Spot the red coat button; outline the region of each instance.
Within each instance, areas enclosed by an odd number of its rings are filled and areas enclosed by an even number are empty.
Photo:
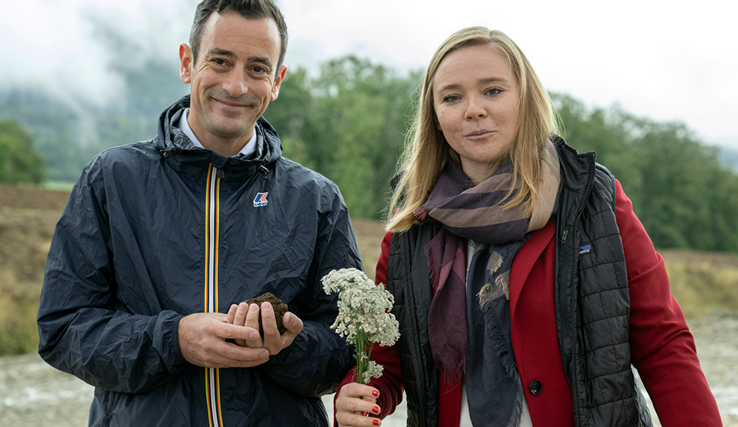
[[[539,395],[541,393],[542,389],[542,385],[540,381],[536,380],[530,382],[529,386],[529,390],[531,394],[535,395]]]

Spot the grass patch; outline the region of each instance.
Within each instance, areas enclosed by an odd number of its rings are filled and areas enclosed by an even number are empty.
[[[384,236],[384,229],[381,223],[376,221],[359,219],[352,219],[352,224],[357,238],[357,242],[365,271],[368,277],[373,280],[375,276],[375,270],[381,251],[381,242]]]
[[[706,316],[715,311],[738,312],[738,256],[726,254],[716,254],[679,251],[679,253],[664,253],[672,293],[684,312],[685,317],[692,319]]]
[[[36,352],[39,340],[36,323],[36,314],[38,309],[40,293],[40,286],[36,283],[21,283],[15,286],[0,286],[0,356]]]
[[[67,191],[67,192],[71,191],[76,182],[56,181],[48,181],[41,184],[40,187],[47,190],[56,191]]]

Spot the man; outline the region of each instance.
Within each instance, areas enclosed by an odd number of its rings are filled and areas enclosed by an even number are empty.
[[[189,45],[180,46],[181,80],[191,85],[191,93],[162,113],[155,140],[110,149],[96,156],[83,171],[57,226],[48,259],[38,318],[40,339],[39,354],[52,366],[75,375],[96,387],[88,424],[98,426],[323,426],[329,423],[319,395],[332,392],[353,361],[347,345],[330,327],[337,314],[336,299],[324,293],[319,279],[333,269],[348,267],[362,268],[348,213],[337,187],[322,176],[281,157],[281,145],[275,130],[261,117],[271,100],[276,99],[285,74],[286,26],[280,11],[270,0],[204,0],[197,8]],[[235,304],[270,291],[290,307],[282,319],[286,332],[279,334],[272,305]],[[258,318],[263,322],[263,335],[259,335]]]

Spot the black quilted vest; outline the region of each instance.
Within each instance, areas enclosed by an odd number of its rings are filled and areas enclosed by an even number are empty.
[[[608,170],[594,161],[594,153],[579,154],[558,137],[554,140],[560,160],[562,183],[558,198],[555,294],[556,320],[563,367],[573,398],[576,427],[634,426],[651,426],[651,418],[644,400],[636,385],[630,363],[629,330],[629,300],[627,274],[622,244],[615,216],[615,180]],[[400,339],[397,343],[407,398],[408,426],[438,427],[439,396],[438,372],[433,363],[427,331],[427,318],[432,298],[432,288],[424,247],[432,237],[432,223],[426,222],[393,236],[388,259],[387,287],[396,298],[392,311],[400,322]]]

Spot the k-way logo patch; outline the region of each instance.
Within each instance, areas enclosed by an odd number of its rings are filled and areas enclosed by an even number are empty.
[[[253,202],[254,207],[260,207],[265,206],[269,203],[268,202],[267,198],[268,192],[258,192]]]

